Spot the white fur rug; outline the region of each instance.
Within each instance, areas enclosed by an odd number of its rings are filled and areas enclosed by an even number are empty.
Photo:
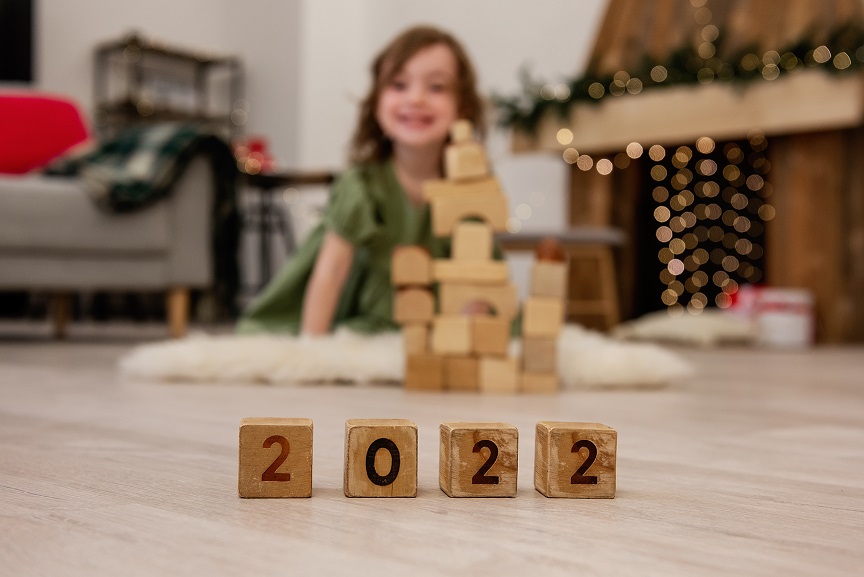
[[[659,311],[647,314],[637,319],[620,324],[614,329],[614,334],[617,338],[632,340],[644,340],[674,344],[708,347],[726,344],[744,344],[752,342],[756,336],[755,325],[751,321],[726,311],[709,309],[696,316],[685,314],[679,317],[672,317],[665,311]]]
[[[405,374],[401,334],[395,332],[369,336],[341,331],[331,336],[315,338],[268,335],[195,335],[179,340],[140,345],[119,361],[120,372],[128,378],[163,381],[254,383],[281,385],[342,382],[356,384],[399,383]],[[567,389],[660,387],[693,373],[690,365],[674,353],[655,344],[619,342],[576,325],[566,325],[559,339],[559,371],[563,387]],[[519,340],[511,344],[511,354],[518,354]]]

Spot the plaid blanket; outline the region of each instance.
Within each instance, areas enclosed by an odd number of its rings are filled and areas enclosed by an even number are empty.
[[[239,284],[239,270],[237,260],[240,224],[237,206],[237,173],[235,160],[231,149],[223,139],[194,125],[175,123],[160,123],[129,128],[90,151],[60,158],[46,168],[44,174],[58,176],[77,176],[85,185],[98,205],[111,212],[125,212],[143,208],[166,196],[193,158],[203,153],[210,161],[216,186],[212,217],[214,222],[212,245],[214,253],[215,296],[221,308],[230,315],[237,314],[235,302]]]

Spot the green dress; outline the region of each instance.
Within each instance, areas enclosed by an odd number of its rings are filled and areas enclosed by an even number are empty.
[[[393,321],[393,291],[390,282],[391,251],[398,245],[411,244],[426,246],[433,258],[445,258],[449,255],[450,239],[438,239],[432,236],[428,205],[418,206],[412,204],[396,178],[391,161],[381,164],[353,167],[341,176],[334,185],[323,219],[279,273],[245,311],[238,324],[238,332],[278,332],[299,333],[301,325],[303,298],[325,235],[329,232],[334,232],[355,246],[354,260],[335,312],[333,327],[345,326],[359,332],[369,333],[397,329]]]

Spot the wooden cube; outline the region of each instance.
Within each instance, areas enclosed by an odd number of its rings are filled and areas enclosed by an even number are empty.
[[[431,348],[433,353],[441,355],[445,354],[452,355],[470,355],[472,347],[471,326],[471,317],[456,315],[439,315],[434,318],[432,328],[432,339]]]
[[[447,178],[451,180],[467,180],[485,177],[490,173],[485,149],[479,143],[469,141],[457,144],[452,144],[445,149],[445,173]]]
[[[458,223],[469,218],[480,218],[491,226],[495,232],[506,232],[506,223],[508,216],[508,205],[506,196],[499,192],[474,192],[472,193],[434,196],[430,202],[433,233],[440,237],[452,235],[453,230]]]
[[[404,386],[405,390],[440,390],[444,389],[445,382],[444,377],[445,361],[444,357],[430,354],[408,354],[406,358]]]
[[[590,498],[615,498],[616,485],[617,431],[605,425],[595,423],[546,421],[537,423],[535,443],[535,489],[547,497]]]
[[[522,339],[522,369],[527,372],[536,373],[557,373],[557,337],[526,337]]]
[[[557,373],[534,373],[524,372],[522,374],[521,389],[523,393],[532,394],[553,394],[558,392],[559,388],[559,379]]]
[[[487,260],[483,261],[465,261],[445,259],[434,259],[433,264],[433,279],[438,282],[455,283],[466,283],[488,285],[499,285],[506,284],[509,278],[509,271],[506,261]]]
[[[313,423],[311,419],[299,418],[244,418],[241,422],[239,432],[239,458],[238,491],[241,498],[311,497],[312,479]]]
[[[439,484],[442,491],[451,497],[515,497],[517,490],[518,462],[518,431],[516,427],[503,423],[442,423],[440,427],[439,472]]]
[[[435,314],[435,300],[432,292],[426,289],[410,288],[396,291],[394,301],[394,316],[395,322],[399,324],[418,323],[427,323],[431,322]]]
[[[563,324],[564,308],[563,301],[557,299],[537,297],[530,297],[524,302],[522,331],[524,337],[556,337],[560,332]]]
[[[475,391],[479,389],[479,359],[472,357],[446,357],[445,364],[444,388],[450,390]]]
[[[510,323],[507,319],[490,316],[473,316],[472,321],[472,347],[474,354],[485,356],[498,356],[503,357],[507,356],[510,342]]]
[[[486,261],[491,259],[493,255],[493,230],[487,223],[466,221],[458,223],[454,228],[452,241],[451,258],[456,261]]]
[[[440,314],[455,315],[463,314],[464,307],[473,302],[483,302],[489,304],[494,310],[496,316],[509,321],[515,317],[518,311],[518,299],[516,287],[512,284],[500,285],[489,285],[442,283],[439,288]]]
[[[451,143],[457,143],[468,142],[473,139],[473,125],[471,121],[464,119],[460,119],[452,124],[450,130]]]
[[[346,421],[345,448],[344,494],[348,497],[415,497],[417,492],[417,427],[412,421],[403,419],[353,419]]]
[[[562,300],[566,300],[568,295],[568,269],[565,262],[538,261],[533,265],[531,275],[530,296],[537,297],[547,297]]]
[[[423,323],[404,324],[402,328],[403,342],[403,347],[406,355],[421,355],[427,353],[429,349],[429,326]]]
[[[434,198],[440,196],[473,194],[474,193],[493,193],[499,195],[503,194],[502,193],[499,181],[493,177],[489,177],[463,182],[459,182],[439,179],[427,180],[422,183],[422,193],[425,200],[430,201]]]
[[[480,360],[479,379],[479,387],[482,392],[499,393],[515,393],[519,391],[520,381],[520,377],[517,360],[512,358],[505,358],[483,357]]]
[[[431,257],[427,249],[419,246],[408,245],[396,247],[392,253],[391,262],[391,283],[395,286],[399,287],[413,285],[425,286],[431,284]]]

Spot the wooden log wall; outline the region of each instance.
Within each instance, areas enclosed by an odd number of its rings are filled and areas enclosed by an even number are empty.
[[[599,75],[636,68],[646,55],[662,61],[671,53],[689,41],[697,46],[704,42],[703,29],[710,24],[725,32],[727,39],[717,47],[719,57],[738,53],[742,48],[755,47],[760,51],[778,50],[810,33],[818,40],[824,37],[834,28],[851,20],[864,22],[864,7],[859,0],[610,0],[589,61],[589,70]]]
[[[864,342],[864,161],[864,128],[850,130],[803,134],[772,138],[769,147],[769,158],[772,164],[770,179],[774,187],[773,203],[777,216],[766,225],[766,282],[773,286],[807,288],[816,297],[817,341],[827,343]]]

